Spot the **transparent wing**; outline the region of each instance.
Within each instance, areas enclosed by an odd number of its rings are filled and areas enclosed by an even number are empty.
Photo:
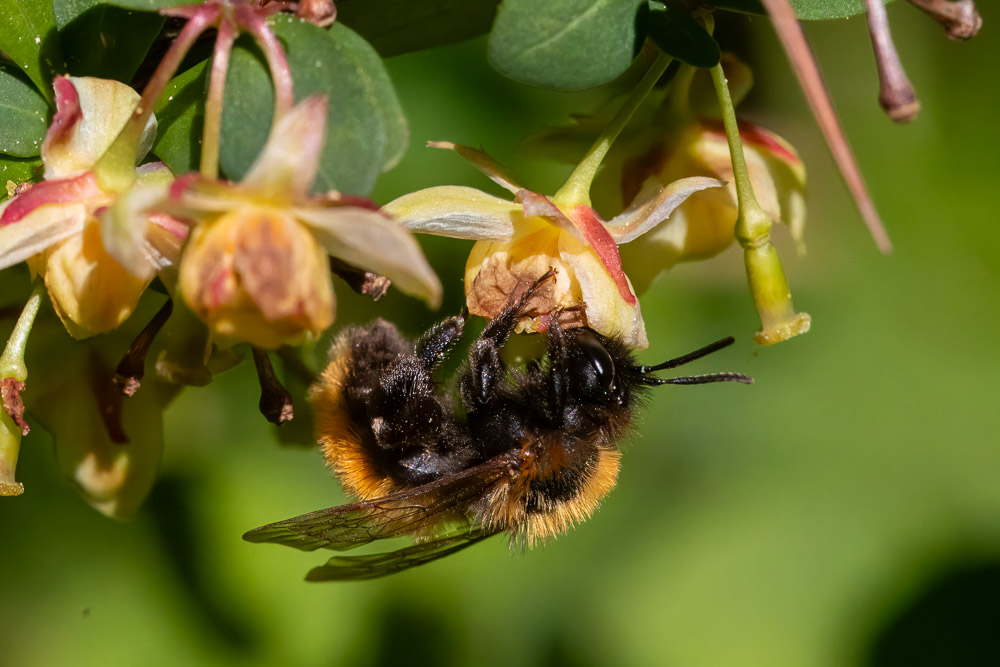
[[[474,529],[463,534],[443,536],[427,542],[421,542],[412,546],[389,552],[357,556],[337,556],[330,558],[326,564],[312,569],[306,576],[307,581],[340,581],[372,579],[392,574],[439,559],[457,552],[492,536],[496,532],[479,529]]]
[[[471,535],[481,535],[482,529],[471,524],[468,510],[471,504],[482,498],[509,472],[511,463],[507,457],[501,456],[462,472],[398,494],[317,511],[263,526],[247,532],[243,537],[246,541],[277,543],[308,551],[322,548],[343,551],[381,539],[407,536],[421,540],[412,553],[427,557],[433,549],[424,546],[451,539],[458,540]],[[457,546],[457,543],[437,547]]]

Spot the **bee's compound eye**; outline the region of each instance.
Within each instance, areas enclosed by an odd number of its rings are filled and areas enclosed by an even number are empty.
[[[610,393],[615,387],[615,369],[613,360],[604,345],[593,332],[582,328],[576,335],[576,339],[581,355],[574,362],[578,367],[573,369],[581,384],[580,388],[583,393],[594,396],[604,396]]]

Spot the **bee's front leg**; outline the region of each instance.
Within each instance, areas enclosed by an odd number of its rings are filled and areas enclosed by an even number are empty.
[[[529,302],[541,285],[555,276],[555,271],[551,269],[533,283],[517,300],[504,308],[488,323],[469,351],[469,370],[462,378],[460,386],[463,396],[474,403],[481,406],[487,404],[492,397],[497,383],[505,374],[506,368],[500,357],[500,351],[514,331],[519,320],[526,314]]]
[[[467,311],[463,310],[463,313],[458,316],[448,318],[434,325],[418,339],[415,348],[415,355],[429,372],[436,367],[446,358],[460,338],[463,332]]]

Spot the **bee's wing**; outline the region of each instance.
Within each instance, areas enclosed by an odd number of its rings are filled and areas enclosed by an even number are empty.
[[[330,558],[326,564],[312,569],[306,576],[307,581],[328,581],[365,580],[385,576],[448,556],[493,535],[495,531],[480,529],[467,530],[462,534],[455,534],[442,536],[430,541],[418,543],[412,546],[394,551],[358,556],[337,556]]]
[[[422,486],[389,496],[316,511],[260,527],[246,533],[243,539],[253,542],[273,542],[309,551],[319,548],[346,550],[381,539],[405,536],[434,538],[396,553],[409,552],[422,563],[447,554],[428,557],[436,549],[455,547],[463,540],[465,546],[486,536],[481,527],[470,525],[467,511],[471,504],[484,497],[510,470],[510,460],[501,456],[469,469]]]

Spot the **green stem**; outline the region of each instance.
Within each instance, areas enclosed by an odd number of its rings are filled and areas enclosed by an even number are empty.
[[[39,279],[36,282],[27,302],[24,307],[0,359],[0,378],[13,378],[22,382],[27,379],[27,371],[24,360],[28,337],[30,333],[41,304],[45,289],[43,281]]]
[[[121,193],[131,188],[135,181],[135,168],[136,154],[143,131],[159,99],[184,57],[200,35],[218,19],[218,12],[200,12],[191,18],[171,45],[147,84],[140,100],[132,115],[113,143],[95,164],[93,170],[101,187],[107,191]]]
[[[661,52],[628,98],[607,126],[602,134],[595,142],[564,184],[553,197],[553,201],[559,206],[590,205],[590,188],[599,167],[613,143],[669,65],[672,57]]]
[[[690,91],[697,69],[694,67],[685,63],[680,68],[674,77],[671,86],[669,101],[669,109],[675,118],[682,118],[690,114],[689,105]]]
[[[722,117],[730,152],[738,201],[739,214],[735,232],[737,238],[745,249],[768,241],[772,222],[757,201],[749,176],[734,108],[721,62],[710,69],[722,112]]]
[[[770,345],[806,332],[810,329],[811,320],[808,314],[795,312],[786,278],[776,250],[769,239],[772,221],[757,201],[748,172],[734,109],[721,62],[710,70],[722,111],[723,120],[730,152],[738,203],[738,216],[735,226],[735,236],[744,250],[744,260],[748,282],[761,322],[761,330],[753,337],[759,345]]]

